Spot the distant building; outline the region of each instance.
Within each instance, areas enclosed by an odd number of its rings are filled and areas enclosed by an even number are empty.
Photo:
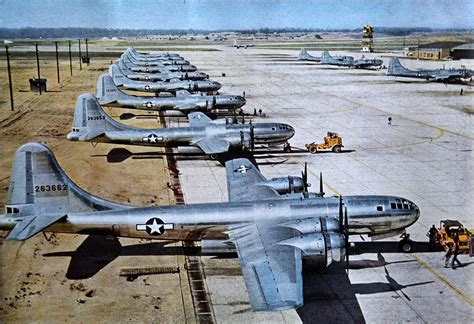
[[[467,43],[469,44],[465,44],[453,47],[451,51],[451,55],[453,59],[474,59],[474,43]]]
[[[423,44],[418,47],[410,47],[406,48],[404,52],[407,57],[414,58],[434,60],[443,60],[451,58],[451,49],[464,43],[460,42],[435,42],[433,43]]]

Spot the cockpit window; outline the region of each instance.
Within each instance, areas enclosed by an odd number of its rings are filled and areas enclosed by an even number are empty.
[[[391,209],[396,209],[396,204],[395,203],[391,203]]]
[[[403,207],[402,203],[400,199],[396,199],[397,208],[400,209],[404,208]]]
[[[408,203],[405,199],[403,202],[403,208],[405,209],[409,209]]]

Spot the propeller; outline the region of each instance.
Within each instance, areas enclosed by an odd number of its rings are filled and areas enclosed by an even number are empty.
[[[251,122],[251,119],[250,122],[250,135],[249,142],[250,150],[253,151],[254,151],[255,146],[254,133],[254,126]]]
[[[344,221],[345,223],[343,228],[343,232],[344,236],[346,253],[345,254],[345,267],[348,274],[349,271],[349,249],[350,247],[349,242],[349,238],[348,219],[347,206],[345,206],[344,211]]]
[[[307,162],[305,162],[304,170],[301,172],[302,176],[303,186],[303,192],[305,195],[305,197],[307,197],[309,184],[308,183],[307,166]]]
[[[343,198],[341,194],[339,197],[339,221],[341,229],[341,232],[344,236],[344,241],[346,253],[345,254],[345,267],[348,274],[349,268],[349,240],[348,223],[348,219],[347,208],[348,207],[343,204]]]
[[[185,73],[184,76],[185,79],[188,79],[188,73]]]
[[[322,198],[324,196],[325,192],[323,190],[323,179],[322,172],[320,172],[320,189],[319,194]]]
[[[240,141],[241,149],[244,150],[245,148],[245,140],[243,131],[240,131]]]
[[[212,108],[216,108],[215,107],[217,103],[217,101],[216,96],[213,96],[212,103]]]

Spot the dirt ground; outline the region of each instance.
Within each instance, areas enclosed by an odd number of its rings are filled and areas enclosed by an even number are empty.
[[[170,253],[157,251],[162,244],[146,240],[128,239],[110,239],[77,235],[57,234],[48,241],[41,233],[31,239],[21,242],[1,241],[1,305],[4,322],[55,322],[130,321],[193,322],[194,317],[186,270],[178,273],[143,276],[131,282],[118,275],[121,268],[128,267],[178,266],[183,270],[184,257],[180,245],[171,243]],[[95,148],[89,143],[73,143],[66,140],[66,134],[70,131],[76,98],[83,92],[94,92],[98,76],[106,72],[111,59],[92,59],[91,64],[80,71],[77,58],[73,68],[73,76],[69,76],[69,61],[61,62],[61,84],[57,83],[55,60],[41,60],[41,78],[48,78],[48,92],[41,95],[29,91],[28,79],[37,75],[36,61],[31,59],[15,60],[11,62],[13,75],[15,110],[11,112],[8,85],[8,78],[5,60],[0,63],[0,130],[0,208],[5,208],[12,164],[16,149],[26,142],[35,141],[47,144],[53,151],[60,164],[73,181],[92,194],[119,202],[137,205],[166,205],[175,203],[173,193],[168,187],[169,175],[166,159],[161,158],[145,160],[127,159],[119,163],[108,163],[106,155],[115,145],[100,144]],[[142,119],[125,121],[139,127],[159,127],[159,119]],[[127,110],[108,109],[108,113],[116,117]],[[131,146],[130,151],[139,152],[144,148]]]

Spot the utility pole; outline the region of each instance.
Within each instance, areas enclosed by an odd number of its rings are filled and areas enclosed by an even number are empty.
[[[78,44],[79,52],[79,56],[80,70],[82,70],[82,61],[81,46],[81,41],[82,40],[78,39],[79,43]]]
[[[72,57],[71,46],[71,42],[69,39],[69,55],[70,69],[70,73],[71,77],[73,75],[72,68]]]
[[[8,75],[9,83],[10,99],[11,107],[11,111],[14,111],[14,106],[13,93],[13,89],[11,76],[10,57],[8,49],[8,45],[5,45],[6,54],[7,62]]]
[[[88,40],[87,38],[85,39],[86,45],[86,52],[87,62],[87,66],[89,66],[90,61],[88,49]]]
[[[56,40],[55,45],[56,55],[57,71],[57,80],[59,84],[60,82],[60,73],[59,62],[58,47],[58,43]]]
[[[39,58],[38,43],[35,43],[36,54],[37,66],[38,78],[39,94],[41,95],[42,93],[41,84],[40,67]]]

